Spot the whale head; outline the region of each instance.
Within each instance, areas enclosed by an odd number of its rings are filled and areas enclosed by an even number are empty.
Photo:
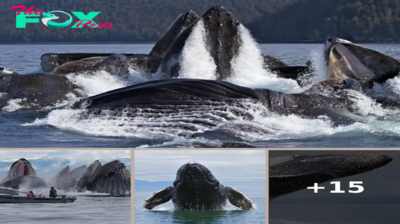
[[[190,186],[205,186],[203,187],[209,186],[213,188],[215,188],[219,186],[219,181],[217,180],[209,169],[201,164],[193,162],[190,162],[186,164],[180,167],[180,168],[177,172],[176,179],[173,184],[177,188],[183,187],[185,184],[186,186],[184,187]]]
[[[397,60],[389,56],[378,51],[361,46],[347,40],[333,37],[327,39],[324,45],[324,54],[330,78],[342,81],[348,78],[354,79],[358,81],[364,89],[370,87],[371,82],[380,81],[384,81],[397,75],[400,68],[400,62]]]
[[[194,38],[200,33],[204,34],[203,38],[205,47],[204,53],[207,57],[206,61],[208,64],[209,60],[216,66],[211,71],[218,80],[223,80],[231,76],[232,72],[232,67],[231,62],[239,53],[239,49],[242,43],[242,39],[240,31],[241,24],[232,13],[222,6],[216,6],[211,8],[207,11],[180,34],[170,46],[160,66],[161,72],[167,75],[163,77],[179,77],[184,70],[185,63],[182,56],[186,51],[190,51],[190,47],[193,47],[192,40]],[[199,60],[205,56],[198,54]]]
[[[35,170],[29,161],[24,158],[21,158],[13,163],[10,168],[8,172],[7,177],[20,177],[32,175],[36,176],[36,174]]]
[[[199,19],[199,16],[195,11],[191,10],[183,14],[179,15],[167,30],[161,37],[154,46],[148,55],[160,58],[164,58],[168,50],[171,45],[182,32],[186,29],[198,19]]]

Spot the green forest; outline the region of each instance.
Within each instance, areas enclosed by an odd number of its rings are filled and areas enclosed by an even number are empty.
[[[161,36],[176,18],[180,14],[193,10],[201,15],[212,6],[222,5],[232,12],[251,32],[258,42],[269,43],[322,42],[329,36],[336,36],[360,42],[393,42],[400,41],[400,15],[400,0],[362,0],[358,1],[348,0],[248,0],[204,0],[200,1],[166,0],[74,0],[18,0],[1,0],[0,5],[0,16],[1,26],[0,43],[95,42],[108,42],[112,43],[121,42],[154,42]],[[18,10],[11,10],[10,7],[16,5],[35,6],[35,10],[41,9],[45,11],[61,10],[66,12],[79,11],[86,13],[93,11],[100,11],[99,15],[93,20],[97,23],[113,23],[113,27],[109,29],[93,29],[86,27],[78,29],[64,28],[48,28],[41,23],[27,24],[27,28],[17,30],[15,17]]]

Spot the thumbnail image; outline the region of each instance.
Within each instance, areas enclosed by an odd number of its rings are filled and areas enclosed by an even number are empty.
[[[130,206],[131,174],[130,169],[131,159],[129,150],[0,150],[0,201],[2,213],[2,223],[12,223],[27,222],[37,224],[46,222],[71,223],[107,223],[130,224]]]
[[[135,217],[135,223],[227,223],[231,222],[246,223],[265,223],[266,204],[266,156],[264,150],[136,150],[135,155],[135,203],[134,207]]]
[[[296,151],[269,151],[269,224],[296,223],[309,223],[328,224],[339,223],[343,224],[364,223],[376,224],[381,223],[400,223],[397,209],[400,205],[400,177],[398,173],[400,166],[400,151],[382,150],[377,151],[361,150],[348,150],[324,151],[320,150]]]

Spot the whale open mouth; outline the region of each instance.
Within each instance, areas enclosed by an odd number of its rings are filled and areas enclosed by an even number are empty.
[[[370,88],[371,82],[378,81],[383,78],[383,79],[394,78],[390,76],[398,75],[397,74],[400,64],[396,59],[377,51],[358,45],[346,40],[338,38],[329,38],[324,45],[325,55],[325,59],[327,63],[330,78],[335,79],[343,80],[347,78],[352,78],[358,81],[365,88]]]
[[[12,164],[8,174],[9,177],[21,177],[31,175],[36,175],[36,173],[30,162],[23,158],[16,161]]]
[[[329,70],[329,74],[331,78],[339,79],[343,80],[347,78],[353,78],[357,80],[361,83],[365,83],[373,79],[375,75],[373,71],[368,67],[369,63],[369,59],[365,59],[370,55],[360,54],[359,48],[363,48],[352,43],[341,39],[335,38],[330,38],[325,44],[325,56],[328,66]]]
[[[204,185],[218,186],[220,184],[219,183],[207,168],[200,164],[196,163],[188,163],[181,167],[179,171],[178,172],[176,180],[174,181],[174,185],[175,187],[179,186],[183,184]]]

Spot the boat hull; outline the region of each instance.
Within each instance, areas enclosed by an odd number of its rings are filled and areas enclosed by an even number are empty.
[[[75,198],[70,197],[62,198],[57,198],[39,197],[31,198],[20,196],[0,196],[0,204],[17,203],[71,203],[75,201],[77,199]]]

